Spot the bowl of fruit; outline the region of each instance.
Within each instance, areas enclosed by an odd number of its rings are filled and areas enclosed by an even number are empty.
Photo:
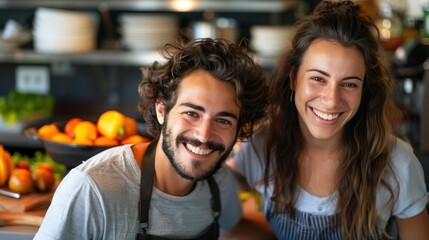
[[[79,118],[72,118],[66,121],[50,123],[45,124],[38,128],[29,128],[24,131],[25,135],[31,138],[42,142],[44,148],[54,161],[64,164],[68,170],[77,166],[84,161],[101,152],[111,147],[128,144],[150,141],[151,137],[145,132],[143,127],[134,119],[114,110],[110,110],[101,114],[96,122],[91,121]]]

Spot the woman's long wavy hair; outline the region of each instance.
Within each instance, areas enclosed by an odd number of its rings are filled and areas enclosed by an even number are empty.
[[[139,110],[143,115],[148,132],[154,137],[159,137],[162,127],[157,120],[155,108],[155,102],[159,100],[165,104],[166,115],[175,104],[177,99],[177,90],[182,79],[195,70],[204,70],[220,81],[226,82],[234,87],[240,109],[240,113],[237,132],[238,138],[243,139],[249,138],[252,134],[254,127],[259,126],[261,121],[266,118],[266,112],[268,93],[267,78],[261,66],[254,62],[248,53],[245,47],[239,44],[235,44],[222,39],[211,39],[207,38],[184,43],[186,42],[180,40],[174,44],[166,44],[162,52],[165,59],[163,63],[155,62],[153,65],[141,68],[143,76],[138,88],[139,94]]]
[[[380,46],[378,40],[378,31],[370,17],[364,16],[359,6],[350,1],[342,1],[336,2],[322,1],[311,14],[295,24],[296,31],[288,51],[280,59],[273,74],[269,89],[269,112],[270,122],[266,149],[267,159],[267,166],[263,180],[266,185],[270,182],[274,182],[273,200],[275,204],[275,211],[285,211],[293,215],[293,208],[297,195],[298,178],[299,174],[298,160],[304,145],[303,136],[299,129],[298,112],[291,98],[293,81],[299,81],[296,77],[305,52],[315,39],[322,39],[338,43],[345,47],[355,47],[362,53],[366,66],[361,104],[356,114],[344,127],[342,138],[343,143],[341,161],[337,175],[336,189],[339,193],[337,212],[341,223],[342,233],[345,239],[379,238],[380,232],[388,238],[388,234],[383,230],[376,209],[376,193],[379,186],[386,187],[392,196],[388,204],[393,204],[393,190],[382,178],[390,158],[391,128],[388,117],[392,108],[391,92],[393,88],[393,82],[383,64]]]

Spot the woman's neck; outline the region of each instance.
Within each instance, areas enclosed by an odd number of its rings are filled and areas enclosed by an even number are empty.
[[[299,184],[310,193],[322,197],[330,195],[336,191],[337,181],[337,172],[339,167],[341,154],[338,148],[318,145],[314,145],[310,146],[306,146],[299,157]]]

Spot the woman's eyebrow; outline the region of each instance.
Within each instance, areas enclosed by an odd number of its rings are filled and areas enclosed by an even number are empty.
[[[319,72],[319,73],[328,77],[332,76],[328,73],[322,70],[316,69],[309,69],[305,72],[309,72],[314,71]],[[362,81],[362,79],[360,77],[356,76],[349,76],[344,78],[343,79],[343,80],[354,79],[356,79]]]

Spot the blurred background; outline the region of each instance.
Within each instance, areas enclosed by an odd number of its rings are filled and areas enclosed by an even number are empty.
[[[279,55],[287,48],[293,24],[311,11],[319,1],[309,0],[122,0],[0,0],[0,143],[11,151],[29,152],[42,148],[41,144],[24,137],[22,132],[25,128],[45,122],[65,120],[75,117],[94,119],[106,110],[115,109],[140,121],[140,117],[137,111],[137,86],[141,78],[140,67],[162,59],[158,51],[165,43],[181,38],[187,40],[205,37],[219,37],[243,44],[248,47],[252,55],[264,68],[269,78]],[[428,102],[427,89],[428,73],[429,2],[425,0],[355,0],[374,18],[381,33],[380,41],[385,52],[385,62],[398,84],[395,100],[402,111],[398,113],[398,134],[412,144],[419,153],[429,152]]]

